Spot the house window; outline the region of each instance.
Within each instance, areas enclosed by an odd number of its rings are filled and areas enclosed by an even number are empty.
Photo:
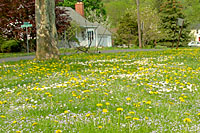
[[[85,32],[83,30],[81,33],[83,40],[85,40],[86,36],[85,37]]]
[[[88,36],[88,40],[90,41],[94,40],[94,32],[93,31],[89,31],[87,32]]]

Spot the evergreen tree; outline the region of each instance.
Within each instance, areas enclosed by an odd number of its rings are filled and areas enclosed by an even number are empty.
[[[167,35],[164,41],[167,42],[171,42],[173,45],[173,42],[177,42],[178,40],[178,39],[180,28],[181,27],[177,26],[177,19],[180,18],[185,19],[184,22],[182,34],[180,42],[187,42],[189,38],[189,30],[188,32],[187,28],[189,24],[185,18],[185,15],[183,13],[183,7],[179,1],[175,0],[167,0],[167,1],[163,3],[163,4],[160,8],[160,14],[162,22],[162,26],[164,29]]]
[[[136,15],[131,12],[126,12],[124,16],[123,15],[119,22],[118,28],[115,40],[115,44],[117,45],[121,45],[124,44],[128,46],[129,48],[130,46],[130,44],[136,43],[138,40],[138,36],[137,38],[138,33],[137,26],[137,19]]]
[[[90,12],[91,10],[97,12],[95,13],[99,16],[103,16],[106,20],[106,12],[104,8],[104,6],[102,0],[82,0],[82,1],[84,4],[85,16],[86,18],[91,15]],[[58,5],[61,6],[70,7],[74,9],[75,9],[75,5],[77,2],[77,0],[64,0],[64,1],[59,3]]]

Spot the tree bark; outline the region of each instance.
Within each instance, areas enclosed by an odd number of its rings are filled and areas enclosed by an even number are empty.
[[[59,51],[57,47],[57,43],[58,43],[56,26],[55,21],[55,1],[53,0],[35,0],[35,18],[36,20],[37,40],[36,44],[37,42],[36,58],[40,60],[42,60],[54,58],[58,59],[59,57]]]
[[[142,44],[141,35],[141,25],[140,16],[140,12],[139,5],[140,7],[139,3],[140,5],[139,0],[136,0],[137,4],[137,15],[138,29],[138,35],[139,43],[139,47],[142,48]]]

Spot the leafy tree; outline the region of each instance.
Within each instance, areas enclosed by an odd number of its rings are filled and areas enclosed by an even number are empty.
[[[118,27],[117,33],[115,37],[115,45],[120,45],[124,44],[128,46],[129,48],[130,46],[130,44],[136,43],[138,39],[137,34],[138,36],[137,31],[138,31],[137,28],[138,28],[137,23],[137,19],[136,14],[133,14],[132,12],[128,12],[123,16],[122,17],[119,22]]]
[[[105,20],[106,18],[106,12],[104,8],[104,6],[102,0],[82,0],[84,4],[84,6],[85,14],[86,18],[91,15],[89,11],[91,10],[96,12],[98,16],[104,16]],[[77,2],[77,0],[64,0],[64,2],[60,2],[59,5],[60,6],[70,7],[74,9],[75,9],[75,5]]]
[[[153,42],[154,41],[155,43],[160,40],[165,38],[165,33],[163,29],[161,27],[161,21],[158,13],[156,9],[152,9],[151,7],[145,7],[141,12],[141,19],[143,27],[142,32],[142,41],[144,45],[147,45]]]
[[[36,46],[35,45],[34,41],[36,37],[36,33],[35,14],[35,0],[1,0],[0,7],[0,31],[0,35],[9,39],[23,40],[24,44],[26,41],[26,31],[20,27],[23,23],[24,22],[29,22],[34,26],[30,28],[28,28],[29,37],[31,41],[34,43],[30,45],[34,47],[31,49],[35,49]],[[64,11],[67,15],[67,12],[58,8],[55,9],[56,15],[56,25],[58,32],[59,33],[63,32],[69,25],[69,21],[70,19],[68,15],[63,16],[59,15],[62,14]],[[55,1],[58,2],[58,0]],[[26,45],[23,46],[26,47]]]
[[[167,0],[167,1],[163,3],[163,4],[160,8],[160,14],[162,22],[162,26],[166,32],[167,35],[165,39],[166,42],[171,42],[173,45],[173,42],[177,42],[179,34],[178,34],[180,29],[179,28],[176,24],[177,23],[177,19],[180,18],[185,19],[184,25],[183,26],[183,30],[180,42],[184,42],[188,41],[189,37],[189,30],[188,32],[187,28],[189,24],[185,18],[185,16],[183,12],[183,7],[179,1],[175,0]]]
[[[118,23],[123,15],[125,14],[127,10],[132,8],[134,5],[136,8],[136,4],[134,4],[134,0],[117,0],[113,1],[113,0],[109,2],[107,2],[105,3],[105,7],[107,14],[109,17],[111,22],[111,26],[114,27],[115,27],[119,24]]]
[[[192,26],[199,24],[200,20],[199,13],[200,15],[200,1],[198,0],[180,0],[183,5],[183,11],[185,14],[187,19],[191,25]]]

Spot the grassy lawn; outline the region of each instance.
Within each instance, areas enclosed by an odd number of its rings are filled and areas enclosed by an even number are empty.
[[[61,60],[41,61],[32,60],[28,61],[8,62],[0,65],[0,132],[43,132],[47,133],[74,132],[90,133],[100,132],[115,133],[119,132],[124,133],[171,132],[200,132],[200,82],[200,49],[180,49],[178,50],[170,50],[150,52],[142,52],[102,54],[75,54],[67,56],[62,56]]]

